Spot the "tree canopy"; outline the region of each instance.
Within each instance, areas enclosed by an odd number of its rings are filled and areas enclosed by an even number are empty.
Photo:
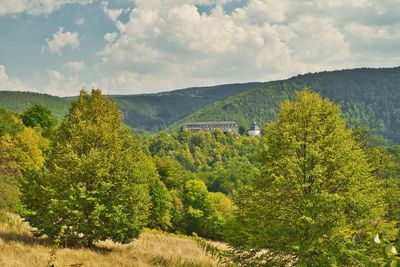
[[[232,244],[239,248],[267,249],[269,260],[283,260],[285,255],[294,256],[299,266],[345,266],[362,265],[367,266],[383,264],[386,256],[384,248],[374,242],[374,236],[379,235],[383,239],[390,240],[395,233],[386,231],[388,224],[383,220],[386,210],[381,183],[373,177],[366,156],[358,144],[353,138],[351,130],[346,128],[346,122],[341,115],[340,106],[306,90],[296,94],[296,102],[287,101],[282,102],[278,121],[270,124],[266,127],[259,159],[261,166],[261,174],[255,178],[254,185],[243,190],[236,200],[238,206],[236,224],[232,226],[236,234],[231,237]]]
[[[28,174],[22,185],[23,196],[22,201],[26,209],[25,218],[41,234],[45,234],[51,237],[56,237],[63,226],[65,229],[63,239],[70,244],[82,244],[90,247],[95,241],[109,239],[124,243],[128,242],[137,237],[147,220],[150,206],[150,199],[148,189],[148,182],[156,176],[155,168],[150,159],[141,151],[141,147],[122,123],[122,117],[114,101],[102,95],[100,90],[92,90],[91,95],[82,90],[79,99],[72,104],[59,128],[58,134],[44,169]]]

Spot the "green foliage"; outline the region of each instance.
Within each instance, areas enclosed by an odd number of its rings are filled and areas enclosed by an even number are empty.
[[[35,228],[39,234],[47,234],[51,239],[57,236],[62,226],[67,226],[63,238],[64,243],[92,246],[95,241],[109,239],[119,242],[126,243],[137,237],[145,224],[149,213],[150,201],[148,190],[148,182],[156,177],[155,167],[149,158],[141,151],[141,147],[122,123],[122,118],[115,103],[110,99],[101,95],[100,90],[93,90],[91,95],[82,90],[79,99],[72,103],[71,107],[60,126],[58,135],[44,169],[27,174],[21,186],[22,200],[26,210],[23,216]]]
[[[244,185],[251,184],[258,172],[258,170],[250,160],[247,157],[240,156],[234,157],[228,159],[224,162],[219,162],[215,164],[211,170],[204,171],[199,173],[199,177],[200,177],[207,182],[209,191],[214,192],[221,192],[227,194],[231,193],[236,189]]]
[[[40,169],[44,163],[44,151],[48,146],[48,140],[42,137],[39,132],[34,129],[24,127],[20,119],[14,114],[8,111],[0,110],[0,208],[3,209],[14,210],[19,203],[19,199],[18,180],[23,172],[27,171]]]
[[[181,188],[187,180],[191,179],[193,175],[188,171],[175,159],[169,156],[160,157],[157,154],[154,158],[158,173],[161,179],[164,183],[169,189],[177,188]]]
[[[64,115],[67,110],[70,102],[66,99],[58,97],[45,94],[30,92],[1,91],[0,92],[0,108],[6,109],[15,112],[22,112],[34,105],[39,104],[48,107],[57,119],[61,119]]]
[[[212,192],[208,194],[207,199],[210,206],[210,213],[206,220],[204,228],[206,233],[206,237],[216,240],[222,240],[223,238],[225,229],[227,222],[233,219],[234,211],[234,207],[231,201],[225,194],[218,192]]]
[[[368,161],[371,167],[371,171],[374,177],[375,177],[383,182],[385,191],[385,203],[387,203],[388,207],[386,218],[387,220],[400,222],[400,200],[398,196],[400,195],[400,146],[387,146],[380,136],[378,136],[365,127],[364,127],[353,130],[353,135],[367,156]]]
[[[0,136],[5,136],[3,135],[8,134],[12,136],[15,136],[15,134],[23,130],[23,128],[24,128],[22,123],[16,114],[12,112],[6,110],[0,109]]]
[[[400,77],[399,72],[400,68],[389,68],[385,69],[357,69],[300,75],[286,80],[261,83],[233,84],[199,88],[192,88],[154,94],[119,96],[112,96],[125,116],[124,122],[132,128],[141,133],[160,131],[169,127],[177,129],[181,126],[182,122],[204,120],[233,120],[243,127],[239,128],[242,134],[255,119],[261,125],[276,120],[279,109],[279,103],[288,97],[293,99],[296,91],[301,90],[305,85],[322,95],[342,104],[342,110],[350,124],[365,125],[377,131],[392,143],[400,143],[400,112],[398,105]],[[35,93],[7,92],[2,91],[0,95],[0,108],[8,109],[18,113],[33,105],[40,103],[48,107],[59,120],[68,108],[71,98],[62,98]]]
[[[163,182],[158,179],[154,179],[154,180],[150,182],[150,186],[149,186],[152,205],[150,211],[150,215],[147,223],[148,227],[163,230],[167,230],[171,225],[171,211],[172,205],[171,200],[171,196],[167,188]]]
[[[196,177],[205,181],[209,191],[231,193],[234,189],[243,184],[249,184],[257,172],[254,160],[254,154],[259,144],[259,138],[255,137],[240,136],[236,136],[232,134],[225,134],[218,130],[213,133],[206,132],[202,132],[194,134],[184,131],[180,131],[169,134],[163,133],[157,135],[144,137],[144,142],[147,144],[156,164],[157,169],[161,179],[170,190],[174,188],[181,189],[185,182]]]
[[[210,204],[208,201],[208,193],[207,188],[204,182],[196,179],[197,180],[190,180],[186,182],[182,196],[182,201],[186,212],[185,216],[185,220],[186,228],[188,233],[192,233],[194,232],[204,236],[204,226],[207,217],[210,213]]]
[[[221,101],[216,101],[172,126],[177,128],[182,122],[193,121],[226,120],[233,120],[247,128],[255,120],[261,125],[274,121],[278,118],[279,103],[287,98],[293,99],[296,92],[307,86],[313,91],[320,93],[322,97],[327,97],[342,104],[342,110],[350,125],[365,125],[381,134],[392,143],[400,143],[400,112],[398,105],[400,77],[399,73],[400,68],[391,68],[389,69],[360,69],[337,71],[300,75],[287,80],[270,82],[258,88],[253,88],[227,98]]]
[[[248,83],[244,84],[234,84],[206,87],[192,88],[154,94],[126,96],[114,96],[114,98],[125,115],[125,122],[131,127],[135,129],[143,129],[147,131],[156,132],[165,129],[174,122],[183,118],[211,103],[218,100],[221,100],[227,97],[246,90],[252,88],[262,85],[262,83]]]
[[[54,133],[55,127],[57,123],[56,119],[53,116],[50,110],[45,106],[41,104],[35,104],[27,109],[22,113],[21,118],[25,126],[28,127],[34,128],[39,126],[42,130],[45,136],[50,136]]]
[[[396,234],[393,225],[384,220],[386,209],[382,184],[371,173],[367,158],[353,138],[351,130],[346,129],[346,122],[341,116],[340,107],[320,98],[318,94],[305,91],[296,94],[296,102],[286,101],[282,103],[278,122],[269,124],[265,131],[263,146],[259,159],[262,165],[260,176],[256,177],[253,186],[243,188],[236,199],[237,217],[231,229],[230,241],[237,249],[267,249],[272,261],[285,255],[289,257],[296,256],[298,266],[371,266],[385,263],[386,253],[385,249]],[[374,238],[377,234],[383,240],[381,244],[374,243]]]
[[[185,212],[181,197],[180,196],[180,192],[175,189],[174,189],[170,191],[172,208],[171,209],[171,225],[169,229],[169,230],[173,232],[182,233],[186,232],[186,230],[184,224],[184,220]]]
[[[230,194],[237,188],[243,185],[251,183],[254,177],[258,172],[254,158],[254,154],[259,144],[259,137],[238,136],[231,134],[224,134],[221,130],[217,130],[212,133],[204,132],[193,134],[187,131],[180,130],[169,134],[163,132],[158,135],[142,136],[142,140],[148,147],[150,153],[153,157],[160,179],[170,191],[172,204],[171,215],[171,226],[167,229],[170,231],[190,234],[194,232],[204,237],[220,240],[223,238],[223,232],[228,219],[232,217],[233,206],[229,198],[223,194]],[[222,193],[208,193],[213,192],[222,192]]]

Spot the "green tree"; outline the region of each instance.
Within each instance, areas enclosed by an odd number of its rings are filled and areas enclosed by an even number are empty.
[[[210,205],[210,215],[206,219],[205,226],[204,226],[207,237],[216,240],[222,240],[227,222],[233,219],[234,207],[230,199],[224,194],[220,192],[210,192],[208,195],[208,201]]]
[[[22,194],[22,201],[27,211],[22,216],[36,229],[39,234],[45,234],[52,238],[56,237],[62,227],[66,227],[62,242],[92,246],[95,241],[109,239],[124,243],[129,242],[138,236],[147,219],[150,205],[150,199],[148,191],[148,184],[156,175],[156,170],[151,160],[141,151],[140,146],[132,136],[128,128],[123,125],[121,114],[113,100],[101,95],[101,90],[92,90],[91,95],[83,90],[80,94],[79,99],[72,104],[62,123],[45,168],[40,171],[32,172],[26,176],[21,186]]]
[[[57,121],[53,116],[51,111],[45,106],[41,104],[36,104],[26,109],[21,115],[22,120],[25,126],[34,128],[35,127],[39,126],[42,130],[44,135],[48,137],[52,135],[53,135]]]
[[[386,223],[383,219],[386,211],[381,184],[372,175],[366,156],[352,136],[352,131],[346,128],[346,121],[342,118],[339,105],[334,104],[315,93],[311,93],[306,90],[296,94],[296,102],[286,101],[282,103],[278,122],[269,124],[265,132],[262,151],[260,152],[261,174],[255,178],[254,185],[243,189],[236,199],[237,211],[236,223],[232,227],[231,242],[237,249],[267,249],[266,258],[275,264],[294,257],[298,266],[376,266],[385,262],[386,250],[385,244],[396,234],[391,224]],[[378,235],[382,243],[378,244],[373,239]]]
[[[151,228],[155,228],[163,230],[167,230],[171,225],[171,210],[172,206],[171,201],[171,196],[165,184],[157,178],[150,182],[150,186],[149,186],[152,205],[150,211],[150,215],[148,219],[148,226]]]
[[[19,202],[19,198],[18,181],[21,177],[22,173],[31,170],[38,170],[44,165],[44,152],[47,148],[49,143],[47,139],[43,138],[41,134],[36,129],[26,128],[16,114],[9,112],[0,110],[0,208],[14,210]]]
[[[185,210],[185,214],[186,230],[189,235],[194,232],[200,235],[205,235],[204,227],[205,221],[207,217],[210,213],[210,205],[208,201],[208,193],[207,188],[204,182],[197,179],[186,181],[182,196],[182,200]]]
[[[184,218],[184,207],[179,192],[175,189],[174,189],[170,191],[172,207],[171,210],[171,226],[169,229],[170,231],[180,233],[184,233],[185,231]]]
[[[192,174],[184,169],[184,167],[176,160],[170,157],[166,156],[162,157],[156,156],[154,159],[157,169],[160,178],[169,189],[176,188],[182,188],[185,182],[191,178]]]
[[[0,136],[5,136],[3,135],[8,134],[12,136],[15,136],[15,134],[23,130],[24,126],[21,121],[15,113],[6,110],[0,109]]]

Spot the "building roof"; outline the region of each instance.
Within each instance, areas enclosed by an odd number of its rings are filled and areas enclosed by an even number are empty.
[[[206,121],[204,122],[189,122],[184,124],[185,126],[194,125],[200,125],[198,126],[203,125],[228,125],[232,124],[237,125],[236,122],[232,121]]]

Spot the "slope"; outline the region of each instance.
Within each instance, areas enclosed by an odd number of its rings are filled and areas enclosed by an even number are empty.
[[[176,123],[171,127],[177,127],[188,121],[234,120],[247,128],[253,120],[263,124],[277,119],[279,104],[282,100],[293,97],[295,92],[307,86],[313,91],[319,92],[323,97],[327,97],[342,105],[342,110],[351,125],[365,125],[374,129],[392,143],[400,143],[400,68],[399,68],[373,69],[366,68],[358,69],[316,73],[296,76],[287,80],[271,82],[264,86],[252,89],[230,97],[224,100],[215,102],[195,113]]]
[[[62,117],[69,106],[69,102],[59,97],[39,93],[31,92],[2,91],[0,91],[0,108],[10,110],[16,112],[22,112],[27,108],[35,104],[42,104],[48,107],[53,113],[57,119],[63,118]]]
[[[221,100],[227,97],[251,88],[260,86],[266,83],[246,83],[244,84],[231,84],[206,87],[199,87],[152,94],[132,95],[112,95],[111,97],[115,99],[124,116],[125,123],[132,128],[153,132],[164,129],[172,123],[187,116],[205,106],[217,100]],[[55,115],[60,120],[67,109],[71,100],[75,99],[75,97],[70,97],[62,98],[38,93],[26,92],[0,91],[0,108],[10,110],[16,112],[21,112],[31,105],[39,103],[46,105]]]
[[[201,248],[190,237],[167,234],[155,231],[147,230],[141,234],[140,238],[128,244],[123,245],[107,241],[99,242],[95,249],[75,248],[61,248],[56,252],[54,266],[113,266],[117,267],[130,266],[182,266],[205,267],[220,266],[217,261],[210,256],[203,252]],[[11,266],[15,267],[32,266],[49,266],[50,252],[52,249],[52,243],[44,237],[38,238],[33,235],[29,226],[25,223],[16,215],[0,210],[0,266]]]
[[[225,99],[225,98],[248,89],[260,86],[266,83],[247,83],[243,84],[231,84],[206,87],[199,87],[152,94],[117,96],[112,96],[117,102],[124,115],[126,124],[133,128],[154,132],[164,129],[174,122],[187,116],[205,106],[215,101]]]

